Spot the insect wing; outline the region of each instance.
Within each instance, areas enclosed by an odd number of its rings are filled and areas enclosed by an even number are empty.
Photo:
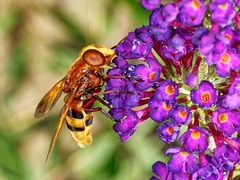
[[[53,108],[57,101],[60,97],[62,93],[62,87],[64,78],[61,80],[52,87],[42,99],[39,103],[36,109],[34,116],[37,118],[44,116],[46,114]]]
[[[54,146],[61,128],[66,116],[69,109],[75,96],[78,89],[78,87],[76,87],[73,92],[72,91],[69,95],[69,98],[64,106],[61,111],[60,116],[59,114],[59,119],[57,124],[55,132],[50,144],[49,150],[46,158],[46,163],[52,150]]]

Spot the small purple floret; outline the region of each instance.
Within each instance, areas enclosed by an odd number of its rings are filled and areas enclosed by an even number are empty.
[[[178,4],[180,12],[179,13],[178,17],[177,17],[181,23],[187,26],[195,26],[201,24],[205,13],[206,7],[204,1],[200,0],[184,0],[186,1],[182,1]]]
[[[169,148],[165,153],[165,155],[169,155],[173,154],[172,158],[169,160],[168,165],[168,170],[174,173],[174,174],[184,172],[188,172],[186,173],[192,174],[198,170],[198,166],[197,161],[195,155],[191,154],[188,153],[182,150],[180,149],[182,148],[174,147],[176,148],[172,147],[174,148]]]
[[[214,149],[214,155],[212,159],[212,163],[219,169],[222,167],[226,169],[224,170],[231,170],[233,167],[234,163],[238,160],[239,154],[236,150],[229,145],[225,144],[222,144],[222,145]]]
[[[113,127],[114,131],[118,133],[122,142],[123,142],[127,141],[130,137],[135,131],[138,123],[138,119],[136,114],[132,111],[133,112],[127,111],[129,112],[122,110],[118,110],[116,111],[113,109],[108,112],[112,114],[113,114],[114,117],[118,119],[121,119],[124,121],[121,123],[117,123],[113,125]],[[123,114],[119,115],[121,116],[117,116],[116,117],[117,113],[122,113],[118,111],[122,111]],[[126,116],[127,116],[126,118],[122,119],[125,115]]]
[[[198,79],[198,75],[191,73],[190,73],[186,75],[186,79],[185,79],[184,83],[190,86],[195,87],[197,84]]]
[[[227,105],[230,109],[235,109],[239,107],[240,105],[240,77],[239,77],[235,79],[229,89],[228,94],[226,98],[226,101],[225,101]]]
[[[160,82],[156,84],[157,88],[156,91],[154,97],[155,95],[155,97],[158,102],[163,101],[175,101],[177,96],[179,95],[179,91],[176,83],[174,82],[170,79],[166,79],[166,80]]]
[[[238,113],[232,112],[228,110],[226,110],[222,108],[217,108],[219,109],[215,112],[213,112],[212,119],[213,123],[216,125],[217,129],[223,132],[226,136],[231,137],[239,128],[240,130],[240,123],[239,118],[240,120],[240,114]]]
[[[213,165],[213,164],[209,163],[208,164],[202,167],[195,173],[194,172],[193,179],[213,180],[217,180],[220,176],[218,169]]]
[[[185,149],[189,152],[195,153],[194,152],[202,153],[207,149],[208,145],[208,141],[206,135],[209,136],[209,135],[208,131],[200,127],[196,126],[192,128],[187,130],[179,139],[180,143],[184,143],[183,145]]]
[[[136,86],[140,91],[143,91],[148,89],[154,85],[159,78],[161,73],[161,64],[155,59],[151,58],[147,58],[146,61],[147,64],[148,62],[149,67],[145,66],[147,65],[141,64],[137,65],[134,71],[134,76],[138,76],[140,77],[136,79],[144,82],[138,82]]]
[[[135,59],[143,57],[146,57],[153,46],[153,44],[152,40],[153,36],[149,31],[150,31],[150,27],[148,26],[144,26],[140,28],[135,30],[134,32],[130,32],[123,42],[122,42],[116,47],[115,51],[117,55],[122,57],[126,59]]]
[[[192,114],[190,110],[187,106],[179,105],[171,109],[170,113],[169,111],[169,116],[171,120],[174,123],[172,124],[181,125],[187,125],[189,124],[191,120]]]
[[[234,1],[224,0],[212,0],[209,6],[209,12],[210,10],[212,20],[217,23],[221,26],[223,27],[227,25],[231,24],[232,21],[236,13],[234,9],[233,4]]]
[[[200,107],[204,109],[210,108],[214,103],[215,105],[218,99],[218,92],[210,82],[206,81],[202,81],[199,86],[199,89],[197,90],[193,89],[191,92],[191,98],[192,102],[199,104]]]
[[[141,3],[144,8],[148,10],[152,10],[156,8],[161,2],[161,0],[141,0]]]
[[[213,64],[216,64],[216,74],[220,76],[225,78],[229,74],[231,69],[238,70],[240,67],[240,56],[235,52],[233,50],[227,49],[226,52],[219,54],[212,54],[211,58],[211,62],[213,62]]]
[[[151,30],[153,34],[164,33],[167,31],[169,23],[173,21],[176,17],[179,11],[175,4],[173,3],[169,3],[164,6],[161,5],[161,6],[153,11],[150,17],[150,22],[149,22],[151,29]]]
[[[158,102],[155,97],[156,96],[152,96],[149,100],[148,105],[150,106],[148,107],[152,109],[152,111],[150,113],[150,117],[155,121],[159,123],[160,123],[168,119],[169,111],[171,110],[172,106],[172,104],[167,103],[163,101]]]
[[[168,122],[161,124],[158,128],[156,132],[160,135],[159,136],[161,140],[167,143],[170,143],[175,141],[179,134],[179,130],[180,128],[176,125],[172,124],[171,122],[167,121]]]
[[[197,45],[198,47],[200,45],[200,41],[202,37],[203,37],[209,33],[209,29],[208,31],[205,27],[201,27],[197,29],[194,33],[192,37],[192,40],[193,44]]]
[[[160,161],[157,161],[157,162],[153,164],[152,169],[154,170],[152,170],[154,174],[155,174],[162,179],[165,179],[168,173],[167,165],[164,163]],[[151,178],[157,178],[155,177],[150,178],[153,180],[155,180]]]
[[[185,41],[182,37],[177,34],[172,37],[173,38],[163,42],[163,43],[160,47],[161,54],[166,58],[175,61],[179,60],[181,57],[185,55],[187,50],[185,45]]]

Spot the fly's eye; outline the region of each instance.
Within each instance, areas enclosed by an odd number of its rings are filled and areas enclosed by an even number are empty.
[[[105,64],[105,59],[104,55],[100,52],[96,50],[92,49],[85,51],[82,56],[83,60],[88,64],[94,66],[100,66]]]

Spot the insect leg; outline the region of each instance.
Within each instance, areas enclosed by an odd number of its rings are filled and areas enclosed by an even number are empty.
[[[84,111],[93,112],[101,111],[102,108],[100,107],[96,108],[92,108],[90,109],[86,108],[82,108]]]
[[[117,66],[117,65],[111,62],[110,63],[109,61],[107,65],[111,67],[116,68]]]
[[[103,92],[94,93],[91,95],[95,96],[103,94],[107,94],[118,93],[125,93],[130,94],[134,94],[137,92],[133,92],[118,90],[112,90]]]
[[[102,108],[100,107],[96,108],[92,108],[90,109],[85,107],[89,107],[88,106],[93,103],[97,100],[101,103],[106,106],[110,109],[112,108],[109,106],[107,106],[107,104],[104,100],[97,96],[97,97],[90,100],[82,106],[82,109],[85,111],[92,112],[101,111],[104,115],[110,119],[115,122],[120,123],[123,121],[121,120],[119,120],[115,118],[107,112]]]
[[[106,80],[108,78],[127,78],[132,79],[140,77],[138,75],[136,76],[129,76],[121,75],[119,76],[103,76],[103,80]]]
[[[121,123],[122,122],[121,118],[120,120],[118,120],[111,115],[103,109],[100,111],[106,116],[115,122],[117,122]],[[102,98],[98,97],[98,101],[109,108],[110,109],[112,108],[108,105],[107,104]]]
[[[116,45],[110,48],[113,49],[114,49],[128,37],[126,36],[120,41],[118,41],[120,42]]]
[[[96,108],[89,109],[83,108],[84,112],[85,111],[93,112],[100,111],[107,117],[113,121],[118,123],[122,123],[122,120],[119,120],[115,118],[110,114],[102,108],[100,107]]]
[[[97,99],[98,101],[98,97],[94,97],[96,98],[93,98],[86,102],[82,107],[83,109],[87,109],[87,107],[94,103]]]
[[[119,120],[115,118],[110,114],[103,109],[102,110],[102,107],[100,111],[107,117],[113,121],[118,123],[122,123],[122,120],[121,119]]]
[[[105,106],[109,108],[110,109],[111,109],[110,105],[105,102],[102,98],[98,97],[98,101],[104,105]]]

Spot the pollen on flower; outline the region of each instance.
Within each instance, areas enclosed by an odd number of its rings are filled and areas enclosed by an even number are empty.
[[[220,10],[221,9],[227,9],[228,8],[228,4],[226,3],[227,4],[219,5]]]
[[[197,131],[193,131],[191,134],[192,138],[195,139],[196,139],[200,137],[200,133]]]
[[[211,98],[211,96],[209,92],[204,92],[201,97],[203,101],[203,102],[207,103]]]
[[[181,118],[185,118],[186,117],[188,113],[184,111],[180,110],[179,109],[179,114]]]
[[[200,7],[200,3],[199,5],[198,1],[194,0],[193,2],[192,0],[192,4],[195,9],[198,9]]]
[[[168,107],[167,105],[164,100],[163,105],[165,110],[170,110],[172,106],[172,105],[171,103]]]
[[[166,88],[166,93],[170,95],[172,95],[175,91],[175,89],[173,85],[168,85]]]
[[[180,151],[179,153],[183,156],[188,156],[189,153],[187,152]]]
[[[154,80],[154,76],[156,72],[152,72],[151,74],[150,72],[149,78],[152,82]]]
[[[221,113],[218,118],[221,123],[226,122],[228,119],[228,117],[226,113]]]
[[[228,53],[225,53],[221,55],[221,61],[224,63],[228,63],[226,62],[230,61],[230,57]]]
[[[190,18],[191,21],[194,21],[196,19],[194,18]]]
[[[172,52],[171,55],[174,59],[175,57],[177,53],[178,52]]]
[[[175,130],[171,127],[167,127],[169,128],[167,130],[170,135],[172,135],[172,132]]]
[[[228,38],[230,41],[232,38],[232,36],[228,34],[225,34],[224,37]]]

